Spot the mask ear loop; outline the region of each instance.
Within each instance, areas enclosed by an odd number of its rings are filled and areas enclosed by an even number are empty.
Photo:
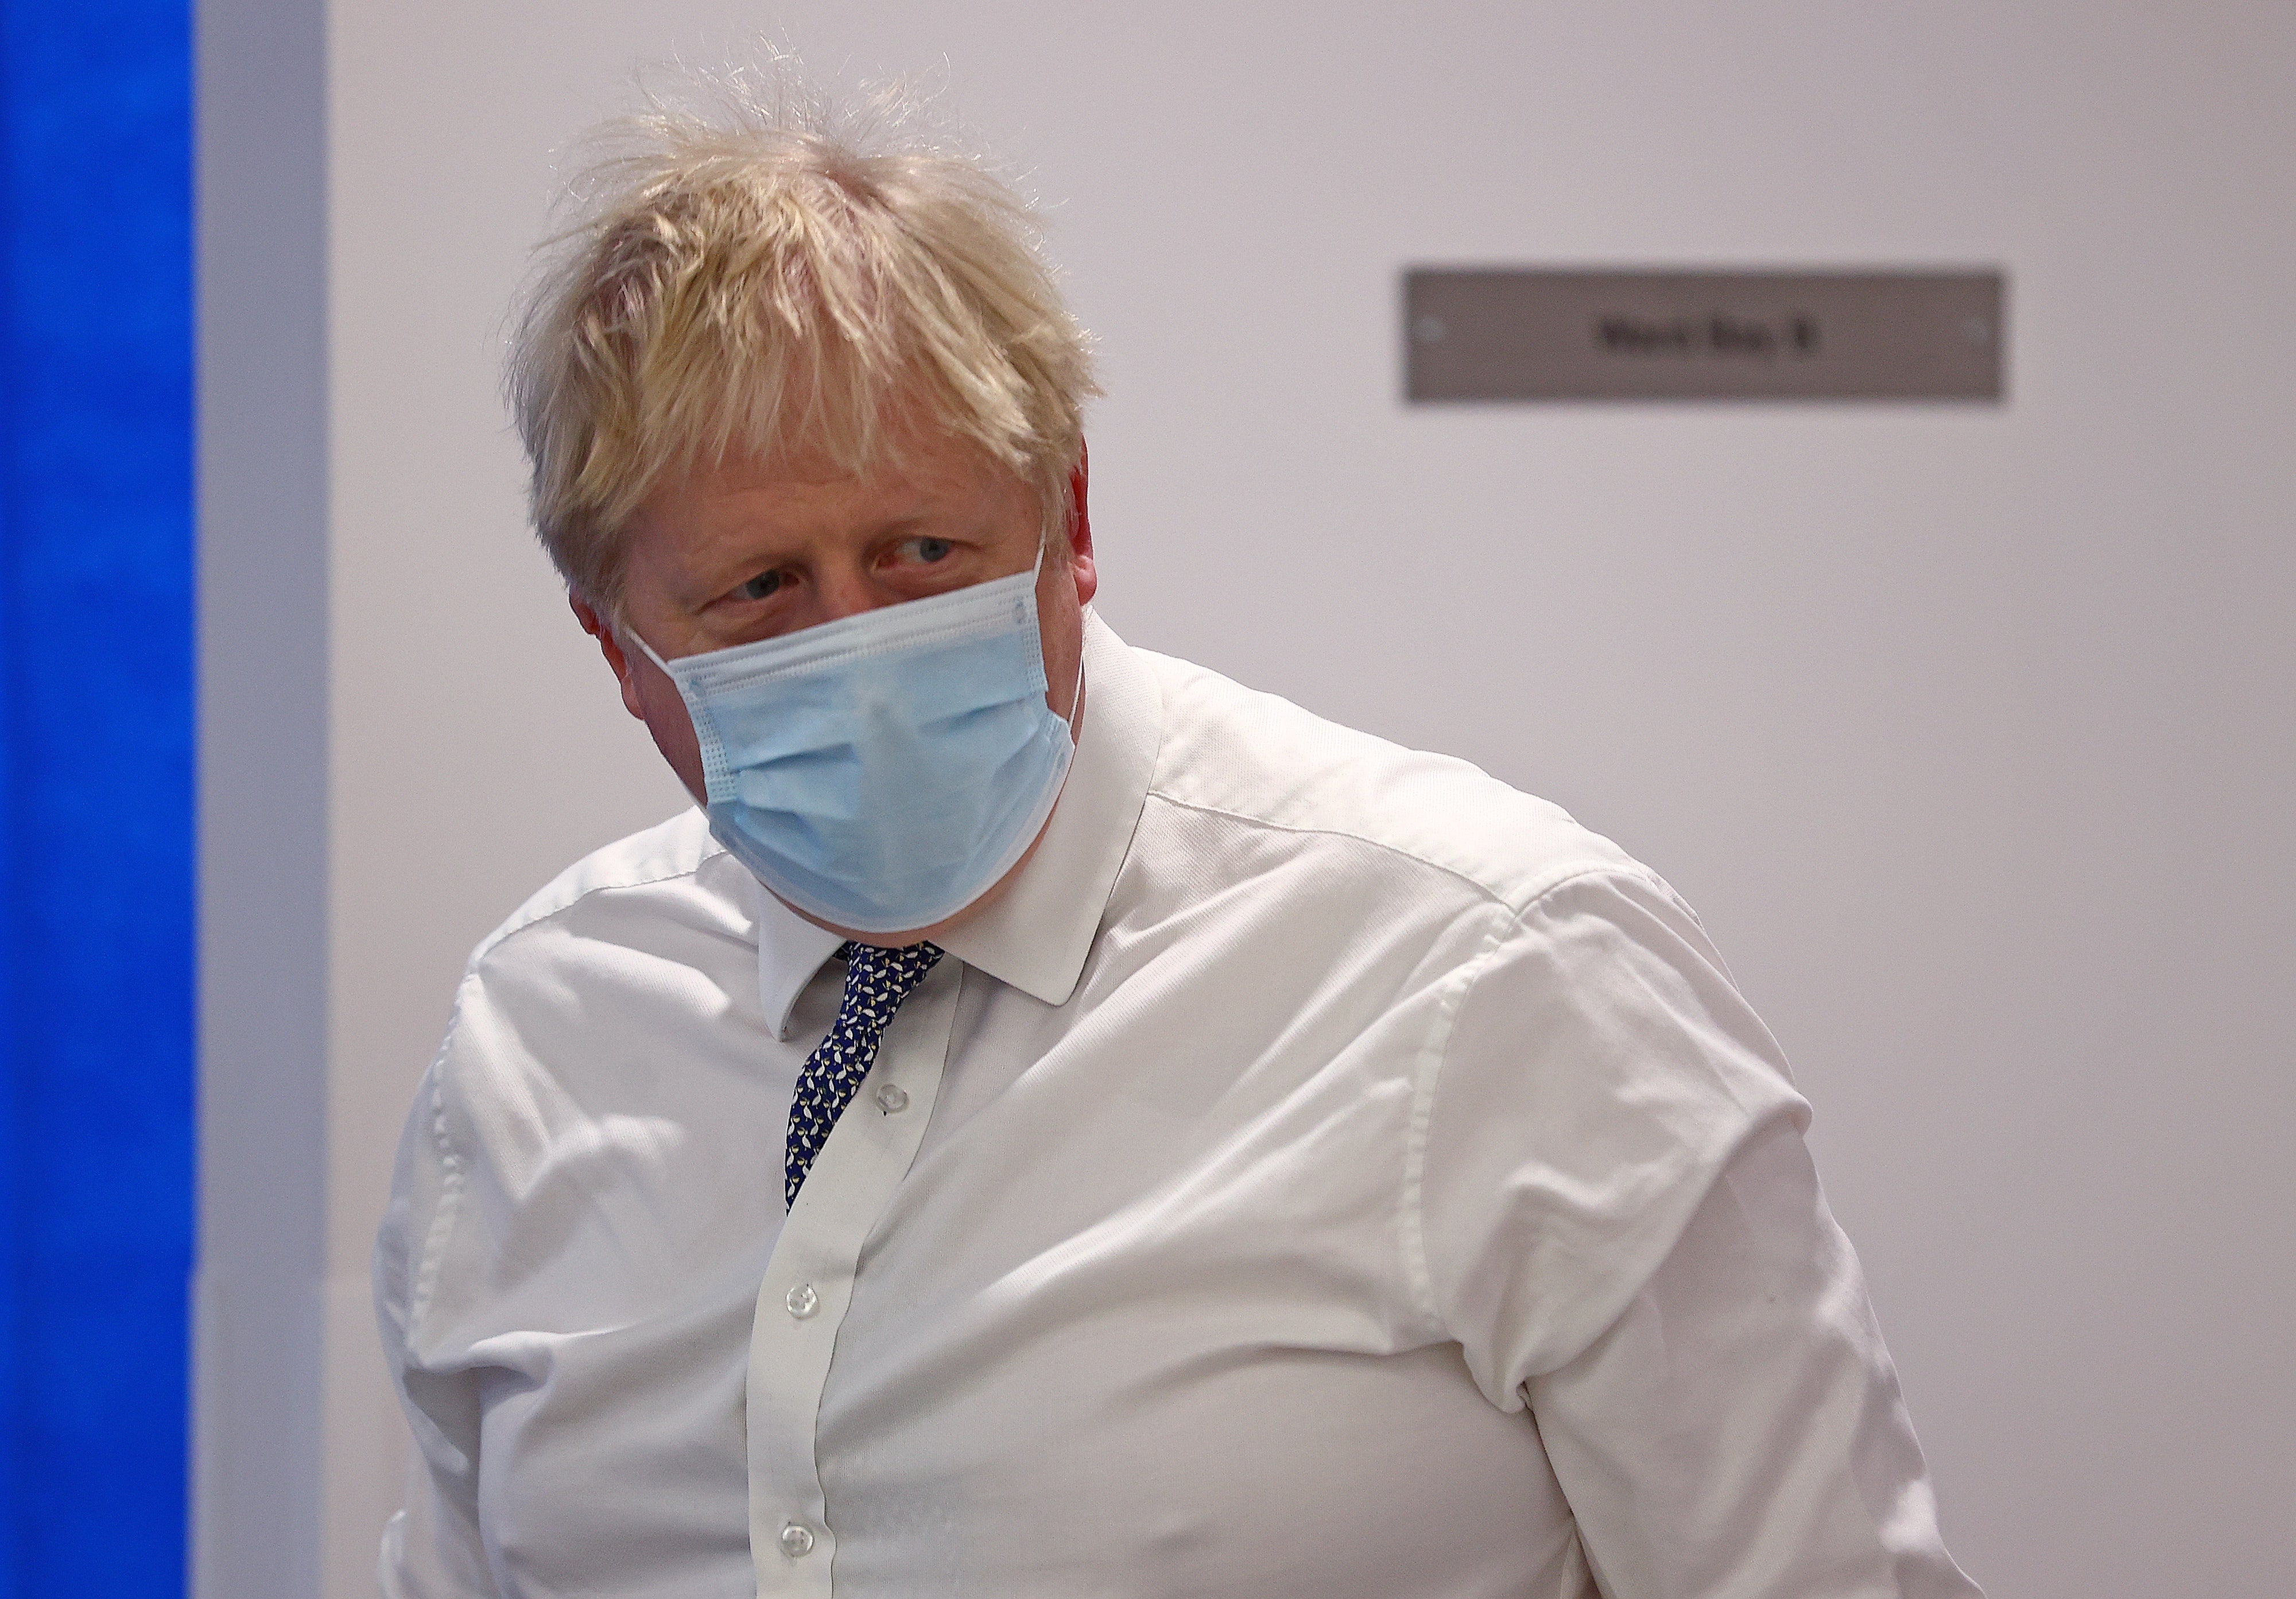
[[[1070,713],[1062,719],[1069,725],[1072,747],[1078,732],[1077,718],[1081,709],[1084,676],[1084,654],[1083,641],[1080,635],[1078,664],[1070,698]],[[1040,540],[1037,559],[1031,572],[1031,594],[1040,579],[1047,540]],[[1089,604],[1080,608],[1084,613],[1089,615]]]
[[[625,644],[635,643],[639,650],[666,675],[676,680],[669,665],[634,628],[626,629],[617,627],[617,637]]]
[[[1088,443],[1079,435],[1078,459],[1069,479],[1073,521],[1071,534],[1080,533],[1089,540],[1088,487]],[[1084,638],[1080,636],[1076,683],[1072,690],[1070,720],[1072,743],[1077,730],[1076,720],[1081,710],[1084,677]],[[1092,602],[1087,601],[1080,608],[1081,620],[1088,622],[1094,613]],[[1040,543],[1039,559],[1041,562],[1043,546]]]
[[[1077,743],[1083,705],[1082,692],[1084,678],[1084,651],[1080,636],[1078,666],[1072,688],[1070,715],[1062,720],[1068,723],[1072,747]]]

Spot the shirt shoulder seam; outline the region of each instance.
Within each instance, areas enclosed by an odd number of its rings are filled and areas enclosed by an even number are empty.
[[[1594,863],[1570,869],[1542,886],[1503,920],[1496,922],[1476,953],[1458,968],[1452,987],[1421,1048],[1413,1082],[1410,1115],[1406,1125],[1403,1184],[1399,1200],[1407,1282],[1419,1309],[1436,1331],[1449,1333],[1436,1292],[1428,1249],[1423,1203],[1427,1152],[1432,1117],[1456,1017],[1510,935],[1556,893],[1587,878],[1636,874],[1615,863]]]
[[[594,895],[643,888],[692,876],[720,850],[710,850],[687,867],[635,879],[594,884],[559,904],[507,922],[476,947],[468,963],[439,1045],[425,1077],[427,1128],[441,1172],[439,1202],[427,1227],[409,1291],[406,1337],[411,1346],[432,1301],[469,1185],[469,1164],[456,1145],[450,1125],[447,1077],[451,1048],[463,1018],[464,1002],[485,959],[511,938],[564,914]]]
[[[468,1182],[467,1164],[455,1145],[449,1124],[446,1080],[448,1056],[472,978],[467,975],[462,982],[443,1037],[424,1078],[428,1129],[441,1170],[439,1197],[424,1237],[410,1284],[404,1337],[410,1350],[418,1341],[417,1330],[427,1316]]]
[[[516,914],[482,939],[474,949],[468,964],[472,971],[501,945],[523,932],[563,915],[593,897],[601,894],[637,890],[697,875],[701,867],[724,852],[721,849],[709,851],[691,865],[676,871],[665,871],[651,876],[594,884],[561,902],[523,915]]]
[[[1350,841],[1398,857],[1464,883],[1491,903],[1525,914],[1549,893],[1578,878],[1611,873],[1632,876],[1637,874],[1626,863],[1579,860],[1561,865],[1542,880],[1535,877],[1519,906],[1514,898],[1473,874],[1389,841],[1345,829],[1298,824],[1180,798],[1152,786],[1147,794],[1173,807],[1292,835],[1329,837]]]

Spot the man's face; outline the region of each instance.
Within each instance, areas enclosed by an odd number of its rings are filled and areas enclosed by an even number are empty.
[[[668,660],[796,632],[831,620],[1025,571],[1036,561],[1042,524],[1041,503],[1030,487],[958,442],[939,438],[911,451],[903,470],[859,480],[841,475],[823,460],[801,458],[776,467],[731,465],[661,488],[643,505],[627,533],[623,624]],[[1047,546],[1036,589],[1050,709],[1074,723],[1084,608],[1097,588],[1080,472],[1077,513],[1068,538]],[[655,742],[697,803],[707,803],[698,743],[677,688],[640,650],[624,651],[609,626],[579,600],[573,607],[616,672],[626,708],[646,723]]]

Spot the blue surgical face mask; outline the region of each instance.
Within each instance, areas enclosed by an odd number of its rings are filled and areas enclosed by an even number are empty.
[[[879,608],[767,640],[667,661],[636,640],[680,689],[701,747],[712,834],[783,900],[835,926],[868,933],[928,928],[966,906],[1001,879],[1029,849],[1051,812],[1075,751],[1069,724],[1048,707],[1033,570],[932,597]]]

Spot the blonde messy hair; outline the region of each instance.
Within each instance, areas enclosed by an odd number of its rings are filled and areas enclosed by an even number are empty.
[[[798,79],[786,59],[755,70],[688,76],[673,94],[650,89],[643,113],[603,127],[590,140],[592,160],[567,193],[565,226],[547,242],[512,340],[506,388],[532,468],[530,504],[537,532],[572,591],[611,612],[619,610],[622,528],[655,486],[741,455],[768,462],[814,449],[855,477],[893,465],[922,428],[963,439],[1037,489],[1048,538],[1066,526],[1091,376],[1088,337],[1061,301],[1027,208],[983,161],[921,127],[921,99],[905,86],[877,86],[849,111]]]

